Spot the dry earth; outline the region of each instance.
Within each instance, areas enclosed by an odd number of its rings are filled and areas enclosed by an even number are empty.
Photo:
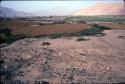
[[[5,84],[8,84],[8,81],[10,84],[14,83],[19,84],[72,84],[101,83],[125,83],[125,30],[105,30],[106,35],[105,36],[97,37],[93,36],[85,37],[90,40],[76,41],[76,39],[80,37],[65,37],[56,39],[42,38],[37,39],[35,38],[26,39],[20,40],[10,45],[3,48],[1,48],[1,59],[4,60],[3,65],[2,63],[3,70],[8,72],[9,74],[8,79],[5,77],[7,73],[2,76],[3,79]],[[45,43],[46,41],[46,44],[42,44]]]
[[[34,22],[30,21],[26,22],[20,21],[22,22],[16,21],[7,21],[2,23],[1,21],[0,25],[1,29],[4,25],[5,26],[10,29],[12,30],[12,34],[17,35],[21,34],[24,35],[32,36],[43,35],[48,35],[59,32],[74,32],[79,31],[85,29],[91,28],[91,26],[87,24],[82,24],[78,23],[74,24],[46,24],[46,25],[39,22]]]

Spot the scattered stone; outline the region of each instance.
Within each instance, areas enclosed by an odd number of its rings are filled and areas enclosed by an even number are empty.
[[[49,84],[49,82],[43,81],[35,81],[34,84]]]
[[[113,37],[112,32],[108,32],[111,34],[112,39],[108,38],[109,33],[105,36],[100,38],[105,40],[99,40],[101,39],[96,37],[92,37],[91,41],[80,43],[75,40],[77,39],[73,40],[77,37],[72,37],[74,38],[68,40],[63,38],[51,40],[50,42],[48,42],[49,40],[44,39],[46,40],[36,39],[34,43],[33,41],[29,39],[24,39],[16,42],[6,47],[1,48],[1,57],[0,64],[1,62],[1,67],[0,71],[3,77],[5,76],[5,78],[3,81],[4,84],[8,84],[8,82],[13,81],[18,79],[20,81],[17,81],[13,83],[12,82],[9,84],[23,84],[22,82],[29,82],[24,84],[51,84],[49,83],[56,84],[75,84],[94,83],[98,82],[107,83],[116,83],[125,82],[124,63],[124,58],[125,52],[124,54],[124,49],[118,49],[124,47],[124,39],[120,40],[120,42],[119,43],[118,38]],[[50,45],[51,42],[55,45],[49,46],[43,46],[41,47],[38,45]],[[116,44],[113,46],[109,46],[109,42],[113,42]],[[80,41],[85,39],[89,39],[84,37],[85,38],[80,37]],[[26,46],[22,44],[23,41],[26,42]],[[116,41],[117,43],[117,40],[119,44],[118,44],[114,42]],[[43,43],[41,44],[41,40]]]
[[[43,42],[42,45],[51,45],[50,42]]]
[[[8,46],[8,44],[4,43],[2,44],[0,44],[0,48],[2,48]]]
[[[107,70],[111,70],[111,67],[107,67]]]
[[[49,84],[49,82],[43,81],[42,80],[42,84]]]
[[[7,66],[4,66],[5,69],[7,69]]]
[[[77,38],[76,41],[88,41],[90,39],[84,38]]]
[[[107,34],[104,33],[99,34],[95,35],[97,37],[103,36]]]
[[[87,55],[84,53],[80,53],[80,55]]]
[[[66,39],[69,40],[74,38],[72,37],[62,37],[62,39]]]
[[[125,37],[125,36],[118,36],[118,38],[124,39]]]

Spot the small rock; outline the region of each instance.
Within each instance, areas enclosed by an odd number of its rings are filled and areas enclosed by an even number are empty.
[[[5,69],[7,69],[7,66],[4,66]]]
[[[110,70],[111,68],[112,67],[107,67],[107,70]]]
[[[125,37],[124,36],[120,36],[117,38],[121,38],[124,39]]]
[[[84,37],[85,38],[77,38],[76,41],[88,41],[90,39],[88,39]]]
[[[80,55],[87,55],[84,53],[80,53]]]
[[[41,84],[49,84],[49,82],[44,81],[43,80]]]
[[[32,57],[31,55],[27,54],[26,53],[26,58],[29,59]]]
[[[4,43],[2,44],[0,44],[0,48],[2,48],[8,46],[8,44]]]
[[[50,42],[43,42],[42,45],[50,45]]]

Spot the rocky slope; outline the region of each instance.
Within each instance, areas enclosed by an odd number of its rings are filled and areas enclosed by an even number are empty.
[[[32,14],[24,12],[16,11],[10,8],[8,8],[0,6],[0,17],[23,17],[32,16]]]
[[[4,84],[9,84],[7,83],[14,84],[73,84],[100,83],[125,83],[125,44],[125,30],[107,30],[103,32],[106,34],[105,36],[97,37],[94,36],[86,37],[87,40],[79,41],[75,39],[80,38],[78,37],[66,37],[57,39],[39,38],[40,39],[33,38],[20,40],[6,47],[2,48],[1,49],[1,74],[2,82],[4,82]]]
[[[124,3],[101,3],[97,4],[93,6],[89,7],[85,9],[81,9],[81,10],[73,14],[74,15],[88,16],[95,15],[125,15],[125,7]]]

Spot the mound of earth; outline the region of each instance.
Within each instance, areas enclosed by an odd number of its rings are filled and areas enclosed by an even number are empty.
[[[125,4],[123,3],[100,3],[98,4],[97,4],[93,6],[83,9],[82,9],[79,11],[73,14],[74,15],[88,16],[95,15],[125,15]]]
[[[85,38],[89,40],[75,40],[80,38],[78,37],[64,37],[56,39],[42,38],[37,39],[35,38],[28,38],[21,40],[18,41],[10,45],[3,48],[1,48],[1,78],[3,83],[6,84],[59,84],[75,84],[96,83],[125,83],[125,34],[125,30],[107,30],[103,32],[107,35],[99,37],[91,36]]]

